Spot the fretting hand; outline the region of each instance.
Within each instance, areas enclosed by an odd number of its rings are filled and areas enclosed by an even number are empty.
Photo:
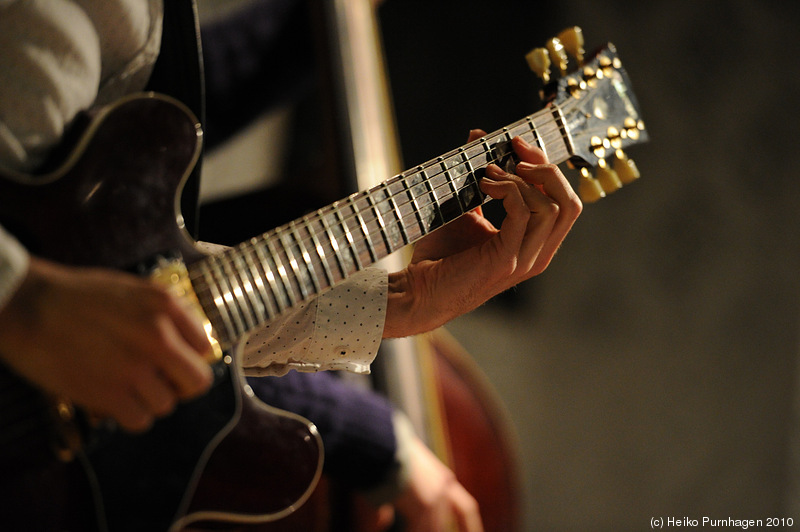
[[[582,204],[559,168],[549,163],[542,150],[517,137],[512,140],[513,149],[521,161],[516,168],[516,174],[510,174],[491,164],[479,186],[484,193],[503,202],[506,216],[499,230],[484,218],[481,209],[477,208],[424,238],[416,245],[410,264],[403,270],[389,275],[389,297],[384,337],[402,337],[431,330],[477,307],[495,295],[545,270],[582,210]],[[485,134],[478,130],[471,132],[470,141]]]

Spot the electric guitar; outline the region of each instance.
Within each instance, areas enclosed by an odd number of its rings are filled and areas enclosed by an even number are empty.
[[[622,150],[648,138],[637,102],[613,45],[606,45],[572,73],[563,72],[542,91],[547,105],[538,112],[367,189],[217,254],[206,254],[187,236],[177,204],[183,184],[199,157],[202,133],[198,120],[180,103],[166,96],[147,92],[123,98],[94,115],[59,168],[45,175],[4,174],[0,180],[0,222],[37,255],[70,265],[93,265],[138,272],[164,283],[193,303],[202,316],[216,348],[212,364],[216,379],[209,394],[183,405],[144,434],[135,435],[88,423],[71,433],[73,413],[70,405],[43,397],[9,370],[0,371],[0,475],[30,461],[32,452],[55,445],[63,459],[76,459],[92,490],[97,528],[113,530],[178,530],[197,522],[252,523],[281,519],[307,499],[321,472],[322,446],[314,425],[300,417],[268,407],[253,397],[243,379],[235,347],[248,332],[340,283],[356,272],[415,241],[489,200],[477,186],[488,164],[495,163],[512,172],[518,161],[509,144],[515,135],[541,147],[553,163],[568,162],[580,171],[578,187],[585,202],[593,201],[638,177],[638,171]],[[543,77],[548,73],[539,53],[532,53],[531,64]],[[0,506],[25,505],[11,497],[0,501]],[[37,415],[51,409],[55,416]],[[559,57],[556,48],[548,56]]]

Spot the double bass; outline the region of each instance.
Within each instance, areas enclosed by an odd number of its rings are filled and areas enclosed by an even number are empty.
[[[522,531],[523,519],[518,440],[505,407],[485,375],[472,358],[444,328],[413,338],[385,340],[365,384],[384,394],[409,417],[417,433],[442,462],[453,470],[458,480],[478,501],[486,531]],[[401,171],[402,165],[375,6],[371,0],[335,0],[328,2],[308,2],[318,40],[318,48],[323,66],[321,89],[328,115],[326,136],[334,142],[325,151],[333,161],[338,177],[350,191],[364,190]],[[308,502],[283,520],[258,527],[265,532],[277,532],[294,530],[372,532],[359,516],[359,507],[329,479],[323,478]],[[401,269],[408,257],[398,253],[382,259],[380,264],[390,270]]]

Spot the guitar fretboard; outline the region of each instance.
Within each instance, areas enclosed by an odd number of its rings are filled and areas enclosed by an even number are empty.
[[[459,217],[488,200],[480,190],[478,184],[488,165],[494,163],[511,172],[518,161],[511,147],[510,140],[517,136],[543,149],[552,163],[561,163],[572,155],[571,141],[559,106],[553,106],[398,175],[365,191],[360,192],[190,266],[192,283],[222,345],[230,345],[252,329],[336,285],[350,276]]]

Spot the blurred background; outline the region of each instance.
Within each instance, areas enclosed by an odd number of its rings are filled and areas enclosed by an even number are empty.
[[[749,0],[691,2],[610,0],[542,2],[429,2],[389,1],[380,10],[405,161],[423,161],[462,142],[469,128],[495,129],[532,110],[534,80],[526,71],[523,54],[567,26],[582,26],[589,50],[607,40],[615,43],[633,82],[652,142],[629,150],[643,178],[585,210],[550,268],[543,275],[447,326],[488,373],[509,408],[523,447],[529,530],[642,530],[653,516],[732,518],[800,517],[792,463],[796,456],[795,390],[797,381],[800,224],[796,217],[800,194],[795,158],[800,78],[794,70],[800,48],[796,31],[800,18],[800,4]]]
[[[643,178],[586,209],[547,272],[446,326],[483,369],[505,404],[520,446],[526,530],[639,530],[649,527],[651,517],[761,519],[790,516],[800,525],[796,400],[800,287],[800,229],[796,216],[800,195],[794,160],[800,88],[797,64],[800,3],[750,0],[669,1],[563,0],[558,2],[387,0],[378,9],[404,167],[414,166],[464,143],[470,128],[494,130],[537,110],[538,80],[528,71],[523,55],[569,25],[582,26],[589,50],[609,40],[616,44],[640,102],[651,142],[628,150]],[[280,128],[287,116],[278,110],[265,119]],[[217,207],[222,195],[207,192],[207,210]]]

